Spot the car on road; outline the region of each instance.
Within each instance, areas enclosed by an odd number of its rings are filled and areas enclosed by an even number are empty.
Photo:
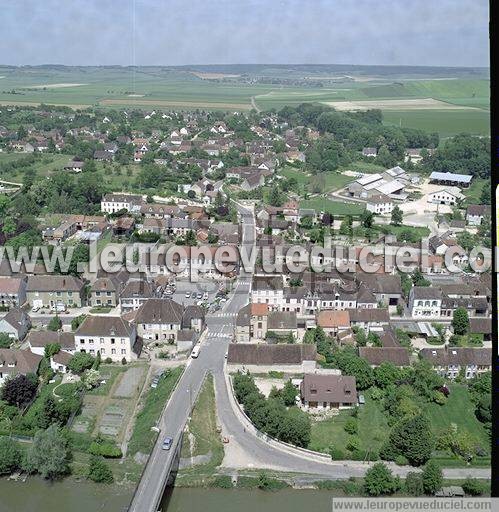
[[[197,292],[197,299],[202,299],[203,297],[203,293],[199,292],[198,294]]]
[[[185,298],[190,298],[191,296],[191,292],[186,292],[185,294]]]
[[[198,357],[200,352],[200,348],[199,346],[195,346],[192,350],[191,352],[191,356],[192,358],[196,358]]]
[[[204,300],[207,300],[209,297],[208,293],[206,292],[205,292],[202,297]]]
[[[220,301],[220,304],[223,304],[227,302],[227,299],[226,298],[222,298]]]
[[[165,450],[170,450],[171,446],[172,446],[173,440],[171,437],[166,437],[163,441],[162,445],[162,449]]]

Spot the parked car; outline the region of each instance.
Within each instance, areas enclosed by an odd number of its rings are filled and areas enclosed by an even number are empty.
[[[151,382],[151,388],[156,388],[159,382],[160,376],[159,377],[158,375],[154,377]]]
[[[40,309],[40,307],[36,306],[34,306],[31,310],[31,312],[35,313],[39,311]]]
[[[206,292],[205,292],[202,297],[204,300],[207,300],[209,297],[208,293]]]
[[[191,297],[191,293],[190,292],[186,292],[185,294],[185,298],[189,298]]]
[[[197,292],[197,299],[202,299],[203,297],[203,293],[199,292],[198,294]]]
[[[171,437],[166,437],[163,442],[162,445],[162,449],[165,450],[170,450],[171,446],[172,446],[173,440]]]

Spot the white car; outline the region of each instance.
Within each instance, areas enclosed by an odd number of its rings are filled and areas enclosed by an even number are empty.
[[[206,292],[204,293],[202,298],[205,300],[207,300],[209,297],[208,293]]]
[[[39,311],[40,309],[40,307],[38,306],[34,306],[31,310],[31,312],[35,313]]]

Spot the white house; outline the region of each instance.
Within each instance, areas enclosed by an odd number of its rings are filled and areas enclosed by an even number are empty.
[[[409,298],[409,308],[411,316],[415,318],[419,317],[432,318],[437,318],[441,316],[442,294],[441,290],[431,287],[414,286],[410,291]]]
[[[137,331],[135,326],[127,322],[122,317],[106,316],[88,316],[75,332],[75,347],[77,352],[86,352],[94,356],[99,352],[103,359],[110,358],[116,363],[124,359],[129,362],[138,357],[134,349],[137,339]]]
[[[459,191],[456,186],[452,188],[442,189],[428,194],[428,198],[427,200],[429,203],[445,205],[456,205],[458,201],[464,197]]]
[[[382,215],[389,215],[392,213],[394,206],[393,201],[388,196],[384,195],[376,195],[369,198],[366,202],[366,209],[371,212],[375,214]]]
[[[126,210],[130,212],[140,212],[140,208],[144,202],[142,195],[124,194],[106,194],[101,201],[101,211],[108,213],[115,213],[121,210]]]

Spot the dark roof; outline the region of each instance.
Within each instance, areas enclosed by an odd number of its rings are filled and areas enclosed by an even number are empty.
[[[306,344],[277,344],[273,345],[261,344],[230,343],[228,353],[228,363],[250,365],[296,364],[300,364],[304,361],[315,361],[317,354],[315,345]]]
[[[84,286],[84,282],[80,279],[76,277],[68,275],[38,275],[34,276],[29,276],[27,283],[27,292],[37,291],[39,292],[62,291],[73,291],[80,292]]]
[[[414,299],[419,300],[442,300],[442,293],[440,289],[432,287],[414,286],[411,290]]]
[[[132,328],[129,323],[120,317],[112,316],[88,316],[75,332],[75,336],[107,336],[130,337],[132,333]]]
[[[8,349],[0,349],[0,364],[2,364],[2,374],[11,376],[19,374],[25,375],[29,373],[36,373],[40,362],[43,358],[42,356],[35,354],[28,350]]]
[[[485,317],[481,318],[469,318],[470,326],[470,333],[477,334],[491,334],[492,330],[492,319],[489,317]]]
[[[44,347],[50,344],[56,343],[60,345],[62,349],[74,350],[75,346],[74,333],[69,332],[39,331],[31,331],[28,336],[27,340],[32,347]]]
[[[252,289],[255,290],[266,290],[270,289],[277,290],[283,290],[283,281],[281,276],[253,276]]]
[[[183,314],[182,321],[182,329],[190,329],[192,320],[201,319],[204,324],[205,316],[205,312],[203,307],[195,305],[188,305],[185,309]]]
[[[169,298],[164,299],[154,298],[153,299],[149,299],[141,305],[135,317],[135,323],[140,324],[174,324],[181,325],[184,310],[183,306]]]
[[[359,356],[365,359],[373,366],[378,366],[383,362],[391,362],[397,366],[407,366],[410,364],[408,350],[402,347],[359,347]]]
[[[134,279],[127,282],[121,294],[121,298],[130,298],[135,297],[146,298],[153,297],[153,286],[147,281],[143,279]]]
[[[18,331],[25,325],[30,326],[31,322],[30,318],[27,313],[23,310],[19,308],[12,308],[2,319]]]
[[[247,327],[250,325],[251,313],[251,304],[247,304],[247,305],[240,309],[237,315],[236,320],[236,326],[243,327]]]
[[[468,205],[466,213],[466,215],[477,216],[481,216],[490,215],[491,211],[491,206],[489,205]]]
[[[379,323],[382,322],[389,323],[390,317],[387,309],[377,308],[367,309],[369,308],[359,308],[357,309],[346,309],[349,313],[351,322],[375,322]]]
[[[420,353],[421,357],[428,360],[434,365],[446,366],[453,365],[468,365],[491,366],[492,360],[492,350],[488,348],[448,347],[449,348],[438,349],[426,348],[421,350]]]
[[[306,401],[336,403],[347,403],[356,404],[357,400],[356,381],[355,377],[349,376],[333,375],[305,374],[300,386],[301,397]]]
[[[268,315],[267,328],[269,331],[283,329],[296,329],[297,325],[296,312],[276,311],[271,311]]]

